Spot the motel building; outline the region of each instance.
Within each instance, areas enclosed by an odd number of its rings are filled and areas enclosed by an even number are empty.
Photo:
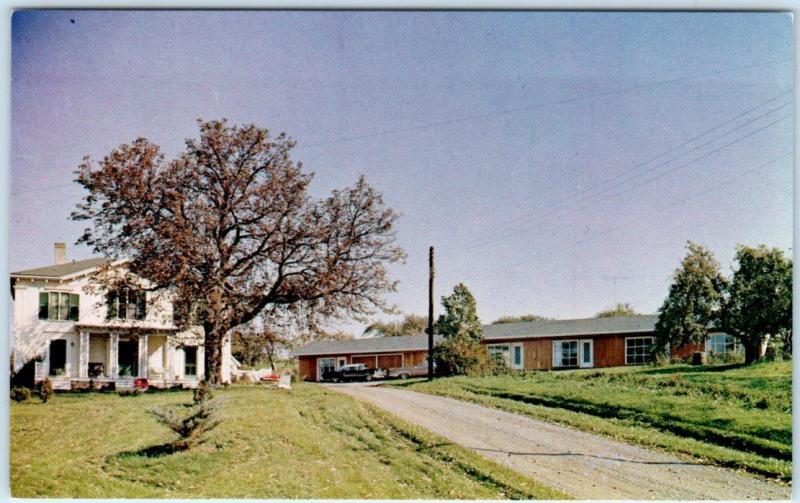
[[[548,370],[609,367],[646,364],[651,361],[649,350],[655,341],[654,332],[658,315],[636,315],[623,317],[562,320],[547,320],[502,324],[484,325],[484,343],[489,352],[504,359],[512,370]],[[298,358],[300,378],[318,382],[325,370],[336,369],[346,364],[365,363],[368,367],[386,369],[424,365],[427,357],[428,339],[426,335],[368,338],[336,341],[324,340],[314,341],[293,351],[292,355]],[[714,354],[740,352],[744,349],[733,336],[719,332],[711,333],[705,344],[689,345],[671,350],[672,357],[688,357],[699,351]],[[437,337],[436,344],[442,339]]]

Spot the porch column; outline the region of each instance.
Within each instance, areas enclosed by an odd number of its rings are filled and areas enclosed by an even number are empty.
[[[113,332],[110,334],[109,355],[109,365],[108,374],[109,378],[114,379],[118,379],[118,357],[119,335],[117,332]]]
[[[172,337],[168,335],[166,339],[165,343],[163,347],[166,354],[166,379],[170,381],[174,380],[174,367],[175,349],[175,345]]]
[[[80,331],[79,352],[79,360],[78,377],[84,379],[88,378],[89,343],[89,335],[88,331],[82,330]]]
[[[205,379],[206,372],[205,365],[205,349],[204,345],[198,345],[197,350],[197,360],[196,364],[197,370],[197,380],[201,381]]]
[[[148,376],[149,359],[148,356],[148,335],[140,335],[138,343],[139,358],[139,362],[138,377],[143,378],[147,378]]]

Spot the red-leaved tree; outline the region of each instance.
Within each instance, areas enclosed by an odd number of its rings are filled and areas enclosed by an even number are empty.
[[[92,223],[79,240],[108,258],[129,258],[128,269],[133,275],[149,280],[152,289],[168,290],[174,298],[177,325],[201,325],[205,334],[207,379],[212,385],[221,382],[221,348],[230,330],[265,314],[292,318],[309,330],[332,318],[362,317],[385,307],[381,296],[397,285],[387,277],[386,264],[404,259],[404,252],[396,245],[394,226],[398,214],[384,205],[381,196],[361,178],[350,188],[333,191],[329,197],[317,200],[307,194],[311,177],[289,156],[295,143],[283,133],[275,137],[256,125],[230,126],[224,121],[199,122],[200,138],[186,140],[186,147],[178,157],[168,161],[156,145],[143,138],[117,148],[97,163],[86,157],[76,171],[76,181],[88,191],[71,218]]]

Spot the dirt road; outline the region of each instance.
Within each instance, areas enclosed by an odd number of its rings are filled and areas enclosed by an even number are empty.
[[[454,442],[474,450],[525,475],[580,499],[785,499],[791,498],[791,489],[746,474],[696,463],[689,460],[612,440],[604,437],[466,402],[383,386],[329,385],[330,388],[368,402]]]

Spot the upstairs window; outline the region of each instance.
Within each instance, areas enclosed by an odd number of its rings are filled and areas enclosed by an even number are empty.
[[[79,295],[60,292],[39,292],[39,306],[38,319],[45,320],[78,321],[79,317]]]
[[[146,292],[127,288],[124,288],[110,292],[107,296],[107,318],[112,320],[116,319],[121,320],[144,320],[146,316]]]

